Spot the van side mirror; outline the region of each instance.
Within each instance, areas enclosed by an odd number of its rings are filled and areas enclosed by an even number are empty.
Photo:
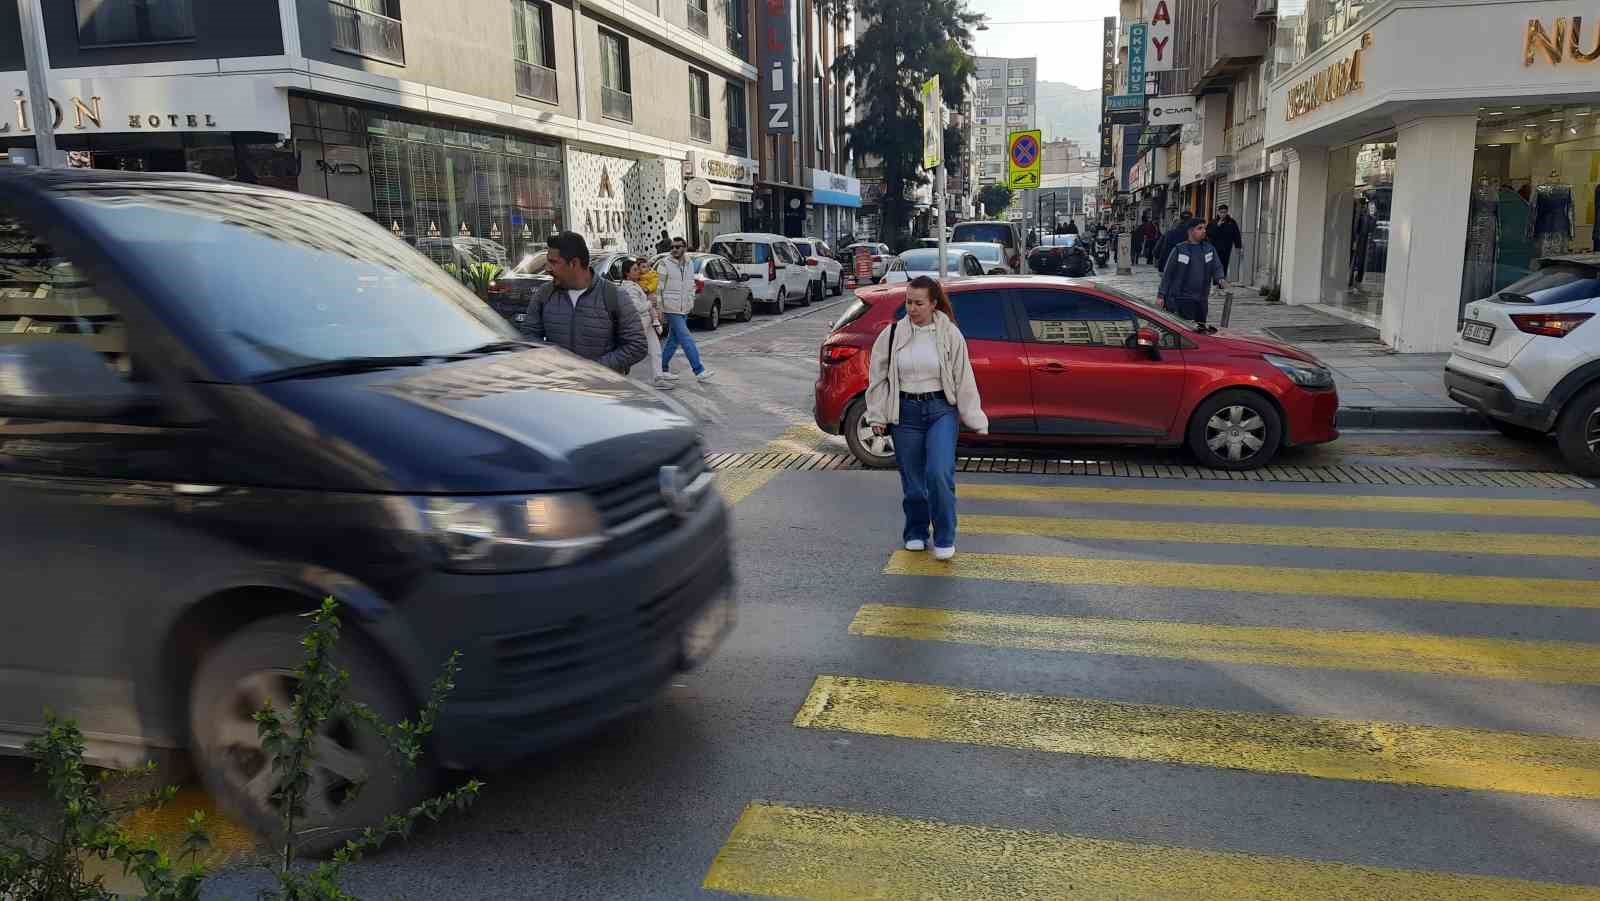
[[[63,340],[46,341],[0,345],[0,416],[25,418],[78,419],[108,419],[128,414],[153,402],[153,396],[116,374],[99,353],[82,344]]]

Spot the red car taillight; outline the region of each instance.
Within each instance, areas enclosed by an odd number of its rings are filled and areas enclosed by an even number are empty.
[[[775,260],[769,259],[767,266],[767,279],[770,281],[776,281],[777,275],[776,276],[777,270]]]
[[[1593,315],[1589,313],[1555,313],[1553,314],[1512,314],[1510,318],[1520,331],[1525,333],[1559,338],[1564,337]]]
[[[824,345],[821,354],[821,361],[826,364],[835,364],[843,362],[855,356],[860,352],[860,348],[852,345],[842,345]]]
[[[705,285],[705,281],[703,277],[697,277],[695,280],[695,292],[697,295],[703,293]]]
[[[811,267],[818,266],[819,262],[816,257],[806,258],[805,263],[806,265]]]
[[[488,286],[488,292],[491,294],[499,294],[508,292],[510,290],[509,286],[497,281],[491,280]]]

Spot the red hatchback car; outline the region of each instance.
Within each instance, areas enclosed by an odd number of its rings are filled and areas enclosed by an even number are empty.
[[[990,423],[990,436],[962,435],[962,444],[1042,445],[1095,443],[1188,446],[1204,466],[1242,471],[1268,464],[1284,446],[1329,442],[1338,437],[1335,421],[1338,399],[1331,372],[1310,354],[1283,343],[1231,335],[1201,334],[1132,297],[1094,282],[1047,277],[995,277],[946,283],[958,324],[968,341],[969,354]],[[821,345],[819,377],[815,389],[815,420],[826,433],[844,435],[853,453],[868,467],[894,467],[892,438],[874,436],[864,418],[869,356],[876,336],[903,312],[904,285],[863,288]]]

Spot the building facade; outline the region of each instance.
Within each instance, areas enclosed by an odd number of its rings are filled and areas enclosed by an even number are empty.
[[[976,115],[979,175],[979,187],[990,184],[1005,183],[1007,171],[1008,135],[1012,132],[1037,128],[1037,58],[976,57],[977,72]],[[1024,224],[1025,230],[1035,228],[1034,191],[1018,191],[1006,216]]]
[[[1434,352],[1448,350],[1469,303],[1493,294],[1531,270],[1542,256],[1593,250],[1600,240],[1600,27],[1593,4],[1568,0],[1372,0],[1360,3],[1312,1],[1278,6],[1274,65],[1267,99],[1265,144],[1269,159],[1281,158],[1287,166],[1281,283],[1285,302],[1313,304],[1378,328],[1383,340],[1398,351]]]
[[[58,144],[72,166],[143,171],[190,171],[267,184],[334,199],[360,210],[440,262],[487,261],[514,263],[558,228],[584,233],[592,247],[651,251],[663,233],[705,240],[704,232],[742,227],[754,217],[753,66],[750,3],[713,4],[700,0],[468,0],[444,5],[395,0],[97,0],[47,0],[41,3]],[[33,145],[20,47],[0,37],[0,90],[19,93],[14,116],[0,127],[0,150],[17,149],[24,158]],[[710,199],[697,208],[684,199],[689,180],[708,180]],[[0,35],[17,35],[16,6],[0,4]]]

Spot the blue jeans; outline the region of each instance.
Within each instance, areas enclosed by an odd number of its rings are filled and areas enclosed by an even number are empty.
[[[693,371],[697,375],[703,371],[698,349],[689,329],[686,315],[667,313],[668,331],[662,349],[662,372],[668,371],[670,362],[680,343]]]
[[[903,489],[903,508],[905,516],[903,539],[927,541],[931,519],[934,546],[953,548],[957,524],[955,486],[955,464],[958,418],[957,409],[941,397],[919,400],[901,397],[899,423],[893,426],[892,436]]]

